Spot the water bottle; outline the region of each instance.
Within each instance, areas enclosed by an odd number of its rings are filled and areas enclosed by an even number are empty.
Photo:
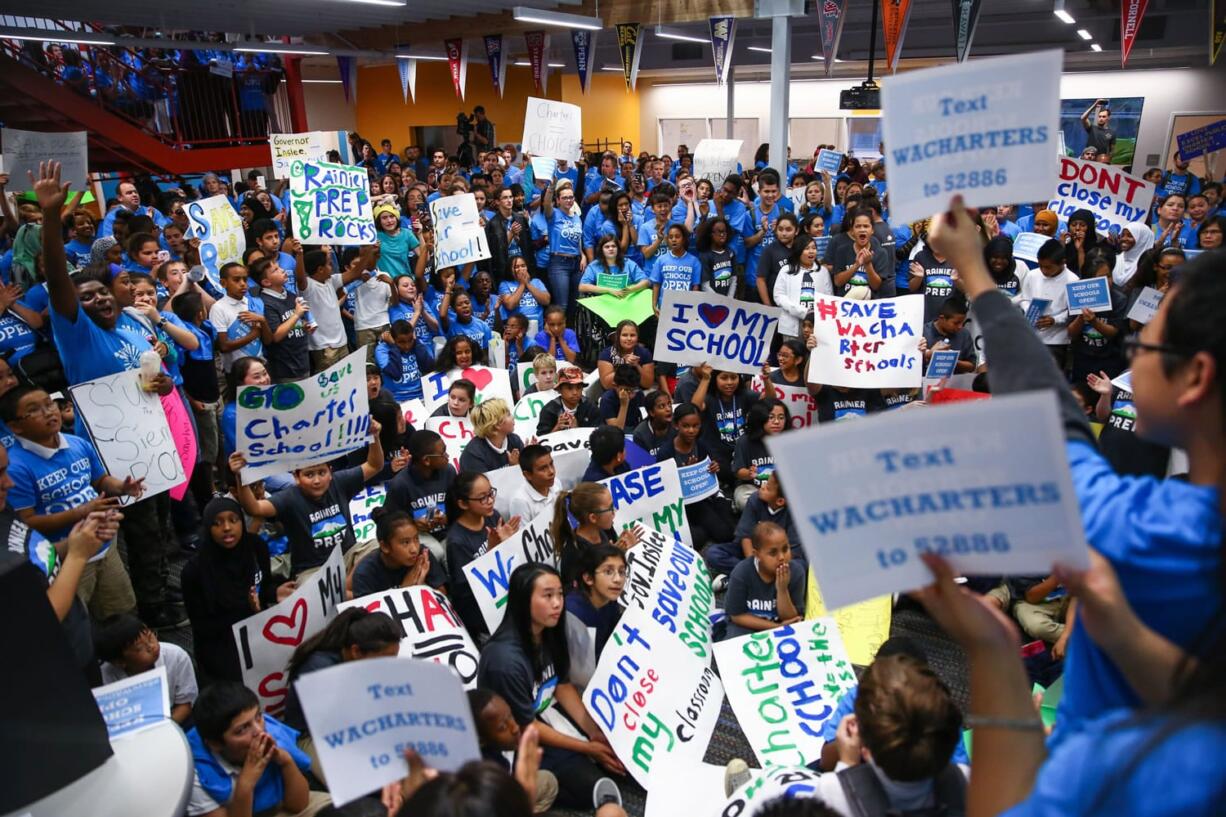
[[[147,391],[154,391],[153,381],[160,374],[162,365],[161,358],[157,352],[153,350],[147,350],[142,352],[139,358],[140,380],[142,387]]]

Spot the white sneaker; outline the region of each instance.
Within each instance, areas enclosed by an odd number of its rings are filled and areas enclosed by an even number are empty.
[[[718,593],[723,592],[727,587],[730,578],[725,574],[719,574],[712,580],[712,588],[713,592]]]
[[[724,786],[725,796],[728,797],[751,780],[751,773],[747,764],[743,759],[734,758],[726,764],[724,779]]]
[[[596,782],[593,789],[593,805],[596,810],[604,805],[611,803],[622,806],[622,799],[620,791],[616,783],[611,778],[603,777]]]

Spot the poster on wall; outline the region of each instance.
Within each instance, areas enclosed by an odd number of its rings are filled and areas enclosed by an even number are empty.
[[[1176,113],[1172,115],[1168,131],[1165,153],[1160,164],[1164,171],[1175,171],[1174,156],[1179,147],[1180,137],[1205,128],[1210,128],[1226,118],[1226,111],[1189,114]],[[1212,149],[1208,152],[1200,153],[1192,158],[1187,172],[1193,176],[1219,178],[1223,168],[1226,167],[1226,152]]]
[[[1110,163],[1117,165],[1134,165],[1134,155],[1144,101],[1144,97],[1111,97],[1106,99],[1109,116],[1107,129],[1116,136]],[[1064,138],[1066,154],[1073,157],[1080,157],[1088,142],[1088,135],[1081,119],[1082,115],[1096,103],[1097,98],[1078,98],[1074,99],[1062,99],[1060,105],[1060,128]],[[1095,113],[1091,112],[1089,119],[1092,125],[1096,123]]]

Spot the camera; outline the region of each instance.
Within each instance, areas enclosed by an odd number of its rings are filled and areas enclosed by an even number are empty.
[[[456,121],[456,133],[466,139],[473,129],[473,118],[462,111],[457,114]]]

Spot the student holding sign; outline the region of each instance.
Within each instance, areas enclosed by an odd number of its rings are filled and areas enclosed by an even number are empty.
[[[482,644],[488,635],[488,628],[463,570],[464,566],[511,537],[518,531],[521,520],[517,516],[507,520],[494,508],[497,491],[482,472],[463,472],[458,475],[448,490],[446,499],[447,517],[452,523],[446,534],[446,559],[454,607],[475,642]]]
[[[1113,256],[1106,249],[1097,249],[1088,253],[1084,262],[1082,280],[1097,278],[1108,282],[1111,304],[1111,310],[1098,312],[1086,307],[1071,314],[1067,329],[1071,344],[1072,368],[1072,382],[1082,390],[1089,402],[1094,398],[1083,386],[1088,375],[1105,370],[1112,378],[1123,372],[1126,367],[1122,344],[1127,327],[1127,299],[1120,290],[1110,284],[1114,261]]]
[[[955,296],[946,300],[937,318],[933,321],[926,324],[923,329],[923,353],[925,369],[935,350],[950,349],[958,352],[958,360],[955,366],[955,373],[965,373],[974,371],[976,363],[976,356],[973,339],[965,327],[967,319],[967,305],[961,297]]]
[[[722,466],[710,453],[700,438],[702,427],[702,412],[692,403],[683,403],[676,408],[673,414],[673,422],[676,433],[672,439],[662,445],[656,455],[656,462],[662,462],[672,457],[680,468],[706,462],[711,473],[719,474]],[[718,493],[696,502],[687,502],[684,510],[694,538],[695,550],[701,550],[708,544],[730,541],[736,525],[728,499]]]
[[[1058,241],[1051,239],[1042,245],[1038,252],[1038,273],[1027,276],[1021,290],[1022,301],[1028,305],[1036,301],[1045,301],[1046,305],[1033,325],[1038,335],[1062,368],[1066,359],[1070,341],[1067,331],[1068,317],[1067,285],[1080,279],[1065,267],[1066,250]]]

